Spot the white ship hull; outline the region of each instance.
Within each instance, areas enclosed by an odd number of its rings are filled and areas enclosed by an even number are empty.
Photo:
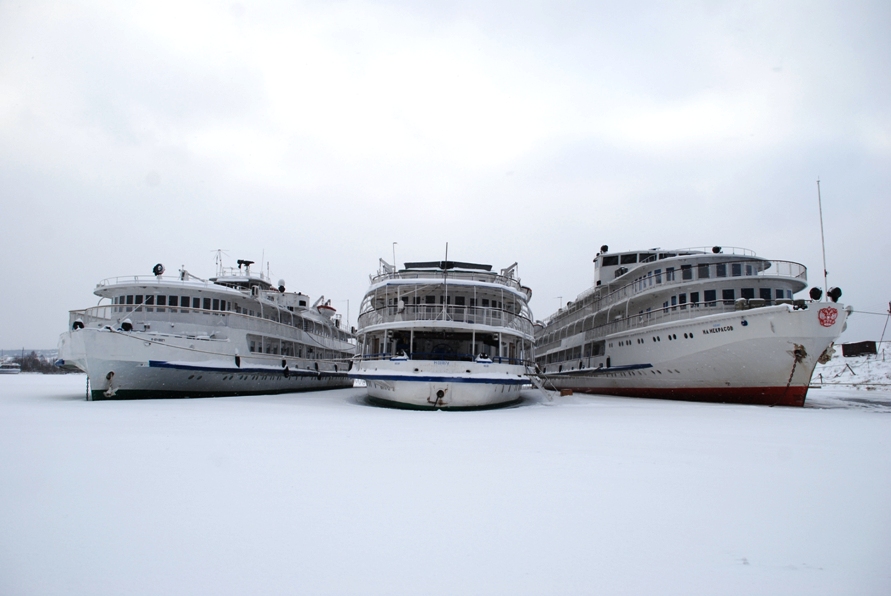
[[[60,337],[60,365],[79,368],[89,375],[92,399],[132,399],[166,397],[200,397],[278,393],[349,387],[353,383],[346,375],[346,365],[259,353],[237,355],[229,339],[201,339],[88,328],[67,332]]]
[[[532,290],[522,285],[516,275],[516,263],[496,274],[489,265],[446,260],[408,263],[399,272],[387,264],[375,276],[360,308],[358,340],[361,347],[351,377],[365,382],[370,401],[398,407],[417,409],[479,409],[505,405],[519,401],[522,385],[530,383],[526,366],[531,364],[534,338],[531,312],[527,306]]]
[[[419,409],[468,409],[500,406],[519,401],[522,385],[529,383],[523,365],[451,361],[382,359],[361,361],[350,376],[366,381],[368,396],[375,402]]]
[[[606,336],[608,348],[604,357],[581,359],[577,362],[547,367],[542,371],[548,387],[587,393],[699,401],[801,406],[805,400],[809,383],[819,356],[841,335],[848,312],[838,304],[815,303],[805,310],[796,310],[787,305],[782,305],[706,316],[646,327]]]

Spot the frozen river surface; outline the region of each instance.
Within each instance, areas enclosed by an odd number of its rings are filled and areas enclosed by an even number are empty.
[[[370,594],[670,594],[891,595],[891,400],[888,392],[828,387],[811,391],[806,409],[673,402],[575,395],[548,402],[532,391],[520,408],[464,413],[399,411],[365,406],[362,388],[319,393],[192,400],[85,402],[84,377],[23,375],[0,377],[0,594]]]

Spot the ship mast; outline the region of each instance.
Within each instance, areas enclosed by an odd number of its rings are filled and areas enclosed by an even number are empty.
[[[820,189],[820,181],[818,177],[817,181],[818,199],[818,204],[820,217],[821,239],[823,264],[824,282],[824,296],[828,296],[828,274],[826,264],[825,239],[823,222],[822,205]]]

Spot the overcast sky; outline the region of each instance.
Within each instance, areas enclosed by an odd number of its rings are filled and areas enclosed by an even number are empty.
[[[449,257],[504,267],[518,260],[521,279],[533,289],[532,311],[542,319],[591,285],[594,256],[602,243],[614,251],[715,245],[747,247],[768,258],[801,262],[809,268],[809,284],[823,286],[816,179],[821,178],[829,280],[857,310],[886,312],[891,291],[891,2],[872,2],[466,2],[108,3],[5,1],[0,2],[0,240],[7,274],[0,300],[0,348],[52,348],[67,325],[67,311],[96,304],[95,283],[117,275],[148,274],[158,261],[173,273],[182,265],[203,278],[214,273],[214,249],[226,249],[230,265],[239,258],[268,261],[272,276],[315,298],[324,293],[355,324],[358,306],[379,257],[405,262]],[[846,340],[878,339],[886,318],[861,314],[852,318]]]

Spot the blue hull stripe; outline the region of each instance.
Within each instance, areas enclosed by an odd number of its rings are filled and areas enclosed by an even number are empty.
[[[153,368],[164,368],[180,370],[187,370],[199,372],[213,372],[239,374],[284,374],[284,369],[265,368],[231,367],[215,367],[195,365],[172,363],[164,361],[155,361],[149,360],[149,366]],[[346,370],[342,372],[326,371],[320,371],[301,369],[289,369],[289,374],[296,376],[317,376],[320,374],[323,376],[347,376]]]
[[[480,384],[513,385],[521,385],[530,383],[529,379],[521,378],[509,378],[501,379],[470,377],[455,377],[427,376],[419,375],[415,376],[401,375],[382,375],[350,374],[350,378],[365,380],[376,380],[435,383],[457,383]]]

